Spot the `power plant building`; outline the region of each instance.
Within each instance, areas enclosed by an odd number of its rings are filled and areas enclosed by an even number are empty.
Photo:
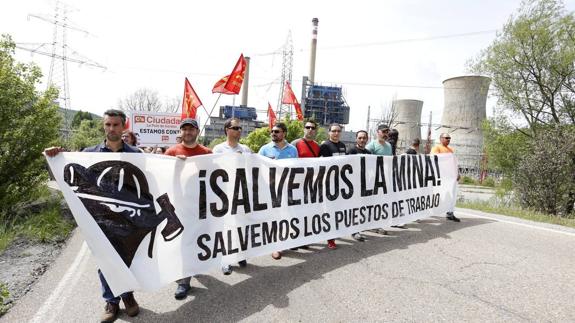
[[[312,85],[307,88],[307,92],[304,101],[304,118],[313,118],[321,125],[326,126],[332,123],[347,124],[349,123],[349,115],[350,109],[344,99],[341,87],[331,86]]]
[[[257,113],[255,108],[243,106],[233,106],[228,105],[224,106],[220,106],[219,115],[216,117],[210,117],[210,124],[205,127],[204,138],[204,143],[208,144],[213,140],[220,137],[225,136],[224,129],[224,124],[227,119],[234,117],[239,119],[242,127],[242,132],[243,136],[247,136],[251,132],[258,128],[262,127],[265,123],[265,122],[257,120]]]

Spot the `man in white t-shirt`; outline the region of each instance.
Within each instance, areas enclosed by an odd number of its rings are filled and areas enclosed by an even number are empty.
[[[232,118],[227,120],[224,124],[224,131],[226,135],[226,141],[225,141],[215,146],[212,150],[214,154],[229,153],[233,153],[248,154],[252,153],[251,149],[247,146],[240,143],[239,142],[241,135],[242,128],[240,124],[240,120],[236,118]],[[228,275],[232,273],[232,269],[231,265],[226,265],[222,267],[222,271],[224,275]],[[244,267],[248,264],[246,260],[242,260],[238,263],[240,267]]]

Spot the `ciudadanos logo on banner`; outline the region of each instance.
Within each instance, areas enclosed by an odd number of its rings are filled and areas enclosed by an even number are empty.
[[[152,259],[154,241],[157,226],[167,219],[167,223],[161,233],[165,241],[171,241],[183,232],[184,228],[177,216],[167,194],[163,194],[156,199],[161,208],[160,212],[156,213],[153,196],[149,193],[148,182],[143,172],[133,164],[123,161],[103,161],[86,168],[81,165],[74,163],[67,164],[64,169],[64,179],[94,219],[125,264],[130,267],[135,254],[146,235],[151,234],[148,250],[148,256]]]

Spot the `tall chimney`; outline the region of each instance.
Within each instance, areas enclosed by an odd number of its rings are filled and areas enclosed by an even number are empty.
[[[245,56],[247,57],[244,57],[246,61],[246,67],[242,88],[242,95],[241,106],[247,106],[248,97],[249,77],[250,57]]]
[[[317,42],[318,22],[319,22],[318,18],[313,18],[312,21],[312,27],[313,25],[312,34],[312,41],[311,46],[310,63],[309,80],[312,85],[313,85],[315,81],[315,68],[316,54]]]

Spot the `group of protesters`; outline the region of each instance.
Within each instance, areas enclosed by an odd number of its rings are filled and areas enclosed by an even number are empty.
[[[352,154],[369,154],[390,156],[395,155],[398,132],[386,125],[380,125],[377,130],[377,138],[369,143],[368,132],[364,130],[356,131],[356,145],[348,150],[345,144],[340,141],[342,126],[336,123],[329,125],[328,132],[329,138],[320,144],[315,140],[319,129],[318,123],[313,120],[306,120],[304,124],[304,136],[290,143],[286,142],[287,128],[286,123],[276,122],[271,129],[271,141],[260,148],[257,154],[273,159],[298,158],[315,158],[336,156]],[[210,149],[197,142],[200,131],[197,120],[189,118],[183,119],[180,124],[180,133],[177,144],[164,150],[157,150],[164,147],[147,147],[143,149],[136,147],[136,137],[131,131],[125,131],[126,116],[123,111],[111,109],[104,113],[103,125],[106,137],[102,143],[92,147],[84,148],[84,152],[160,153],[182,159],[186,159],[198,155],[236,153],[246,154],[253,153],[249,147],[240,143],[242,131],[241,120],[234,118],[228,119],[224,124],[225,141]],[[113,322],[119,314],[119,302],[123,301],[128,316],[136,316],[139,312],[139,306],[134,297],[133,292],[127,292],[118,296],[114,296],[102,272],[98,270],[102,291],[102,295],[106,303],[105,310],[101,318],[101,322]],[[178,280],[174,297],[179,300],[186,298],[191,289],[191,277],[187,277]],[[441,134],[440,139],[441,143],[432,149],[432,153],[454,153],[449,146],[450,134]],[[417,154],[419,150],[420,139],[415,139],[406,153],[411,154]],[[62,147],[52,147],[45,150],[47,156],[52,157],[63,151]],[[228,275],[232,273],[232,266],[228,264],[221,268],[223,274]],[[335,238],[327,241],[328,249],[337,249]],[[365,237],[358,232],[351,235],[356,241],[364,241]],[[276,251],[272,253],[273,259],[279,260],[282,256],[282,251]],[[452,212],[448,212],[447,219],[452,221],[459,222]],[[382,228],[373,231],[379,234],[386,235],[387,231]],[[239,262],[239,267],[245,267],[248,263],[244,260]],[[298,248],[307,248],[307,246],[302,246]]]

